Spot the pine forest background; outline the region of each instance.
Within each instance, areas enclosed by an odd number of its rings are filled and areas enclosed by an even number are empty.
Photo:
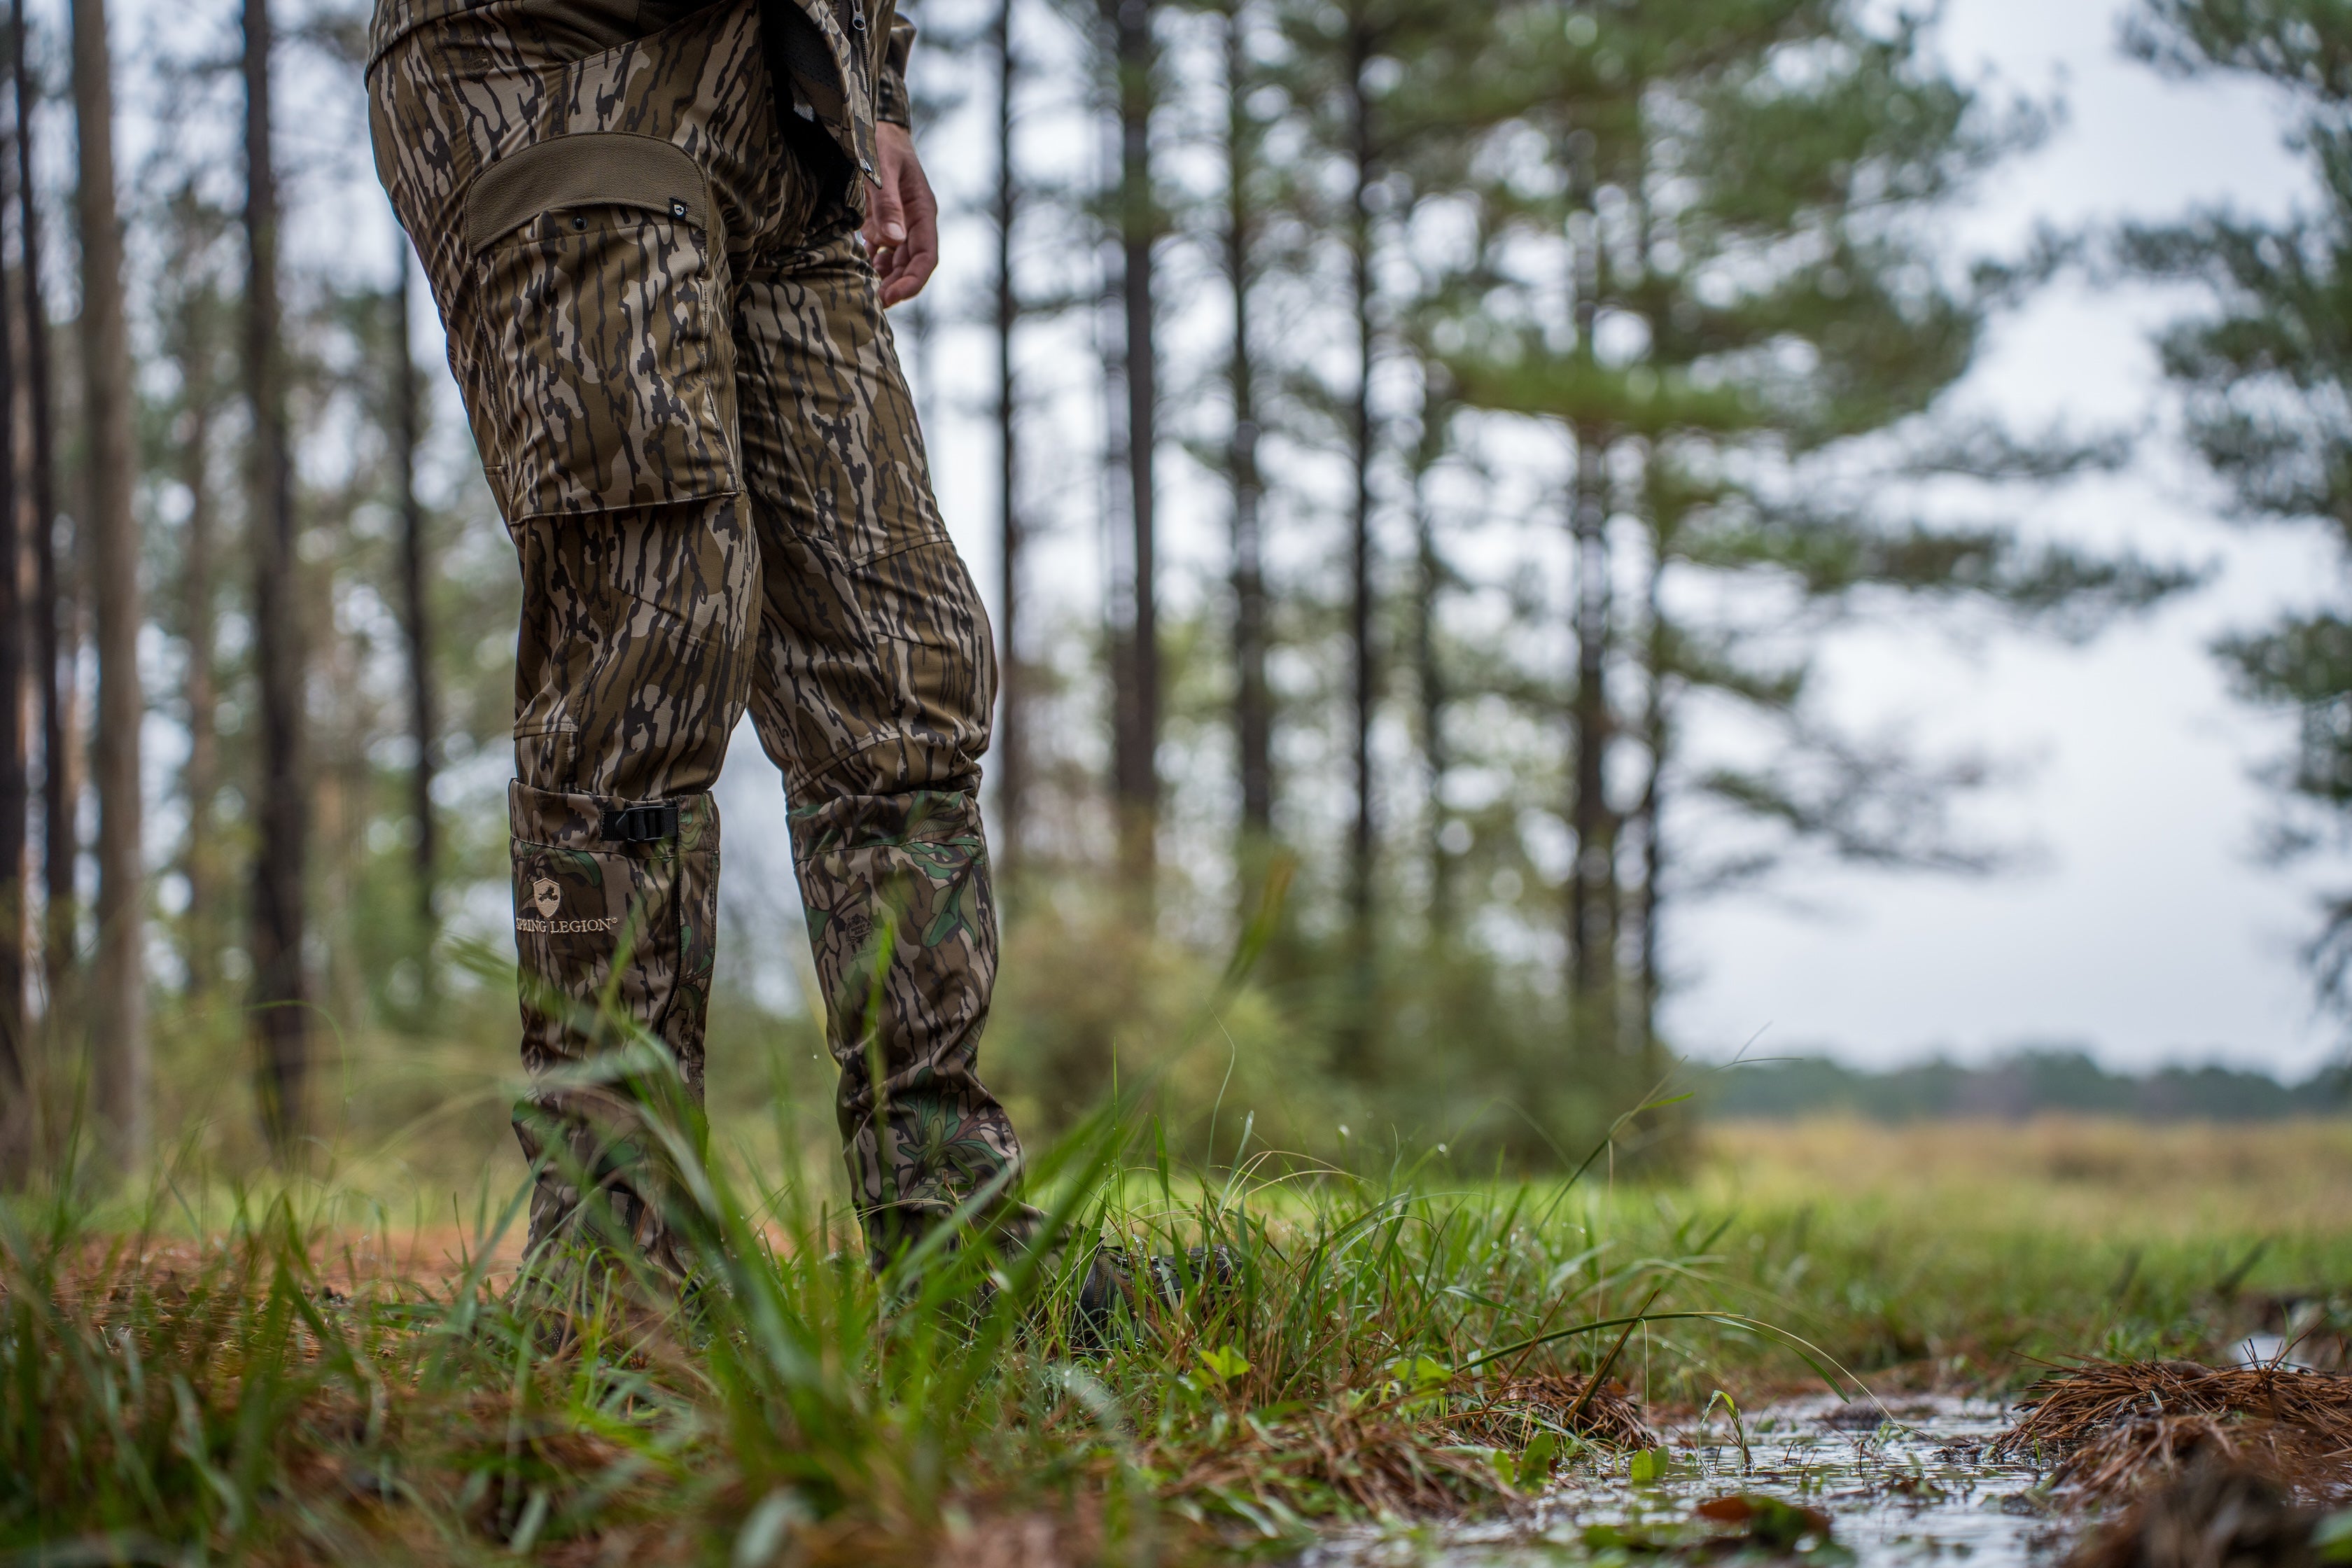
[[[2320,197],[2284,225],[2206,214],[2156,230],[2051,232],[2010,254],[1969,254],[1953,215],[2052,133],[2060,106],[1949,66],[1928,13],[1844,0],[920,0],[917,123],[959,268],[896,321],[929,425],[961,431],[941,497],[985,574],[1005,662],[989,793],[1007,952],[986,1068],[1028,1127],[1064,1125],[1118,1082],[1146,1079],[1199,1152],[1443,1140],[1464,1155],[1538,1167],[1580,1146],[1674,1068],[1661,1003],[1703,957],[1680,942],[1688,911],[1844,864],[1893,875],[1993,875],[2008,858],[1966,815],[1990,763],[1844,725],[1821,697],[1823,652],[1873,624],[2082,642],[2201,584],[2199,561],[2053,545],[2030,524],[2051,496],[2158,437],[2185,440],[2243,516],[2352,531],[2346,255],[2352,203],[2352,6],[2148,0],[2126,43],[2155,70],[2265,77],[2291,104]],[[365,142],[362,9],[248,0],[129,10],[12,3],[0,92],[0,1151],[16,1172],[73,1148],[129,1166],[198,1152],[243,1163],[354,1135],[386,1159],[505,1158],[514,1003],[499,976],[516,575],[444,368],[429,299],[382,205]],[[2162,432],[2015,424],[1958,394],[1998,323],[2063,276],[2168,278],[2193,301],[2163,342],[2180,418]],[[782,847],[732,833],[712,1094],[728,1115],[780,1100],[823,1126],[829,1091]],[[2332,845],[2352,796],[2352,628],[2325,613],[2282,621],[2219,649],[2247,700],[2282,713],[2281,850]],[[2320,910],[2311,953],[2320,994],[2339,1001],[2352,969],[2351,900]],[[1191,1024],[1246,931],[1255,964],[1204,1029]],[[1684,1116],[1660,1114],[1628,1143],[1672,1152]],[[947,346],[989,369],[984,390],[937,374]],[[725,798],[776,790],[750,748]]]

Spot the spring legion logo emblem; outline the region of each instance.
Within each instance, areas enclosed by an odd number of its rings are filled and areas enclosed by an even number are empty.
[[[532,876],[526,888],[519,889],[515,924],[517,933],[541,936],[577,935],[609,932],[620,926],[619,917],[554,919],[562,903],[562,886],[553,875],[543,872]]]

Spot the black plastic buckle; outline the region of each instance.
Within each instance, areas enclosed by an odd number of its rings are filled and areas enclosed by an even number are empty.
[[[637,844],[666,841],[677,836],[679,828],[679,810],[675,804],[653,803],[607,809],[603,820],[602,836],[607,843]]]

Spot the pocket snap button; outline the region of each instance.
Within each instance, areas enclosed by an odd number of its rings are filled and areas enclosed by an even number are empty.
[[[575,231],[584,231],[587,226],[587,220],[584,215],[574,215],[572,220],[572,226]]]
[[[688,209],[686,203],[681,200],[673,199],[669,208],[672,218],[683,221],[688,216]]]

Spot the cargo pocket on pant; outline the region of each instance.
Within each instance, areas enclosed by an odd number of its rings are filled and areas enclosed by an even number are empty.
[[[488,456],[510,522],[717,497],[740,489],[740,466],[718,271],[724,245],[708,181],[688,153],[667,142],[626,133],[586,132],[552,137],[497,161],[478,176],[466,197],[465,235],[475,259],[492,364],[500,372],[495,452]]]

